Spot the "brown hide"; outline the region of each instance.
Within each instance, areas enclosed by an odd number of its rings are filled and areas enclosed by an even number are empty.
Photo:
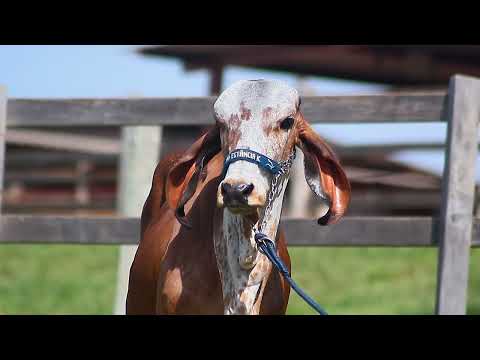
[[[222,290],[215,257],[212,234],[214,218],[220,216],[220,209],[216,208],[216,194],[224,159],[222,154],[217,154],[206,166],[206,179],[200,179],[195,193],[185,206],[185,212],[192,230],[179,223],[175,215],[175,210],[170,207],[166,201],[166,177],[181,154],[169,156],[160,162],[155,171],[152,188],[144,207],[141,220],[141,240],[130,273],[129,286],[127,298],[127,314],[223,314],[223,305]],[[272,271],[267,283],[261,307],[261,314],[284,314],[287,306],[290,288],[277,271]],[[279,254],[290,270],[290,260],[283,231],[279,229],[277,239]]]

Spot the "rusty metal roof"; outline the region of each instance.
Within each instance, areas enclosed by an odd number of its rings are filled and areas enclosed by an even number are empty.
[[[480,77],[480,46],[474,45],[168,45],[164,46],[153,45],[140,48],[138,52],[143,55],[175,58],[183,61],[187,70],[223,66],[238,66],[251,68],[286,72],[309,76],[319,76],[386,84],[399,87],[412,86],[435,87],[446,87],[450,76],[454,74],[461,74]]]

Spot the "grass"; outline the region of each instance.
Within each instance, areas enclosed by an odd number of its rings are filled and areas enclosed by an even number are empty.
[[[401,315],[399,314],[416,315],[433,314],[435,303],[437,250],[428,248],[292,248],[290,251],[292,259],[292,274],[297,283],[324,307],[330,314],[362,314],[367,315],[387,314]],[[480,252],[473,249],[470,261],[469,293],[468,314],[480,314]],[[310,314],[314,313],[297,294],[293,293],[290,298],[288,314]]]
[[[49,245],[1,245],[0,250],[0,314],[111,314],[114,302],[118,247],[114,246]]]
[[[412,248],[290,248],[294,280],[332,314],[432,314],[434,310],[437,250]],[[114,302],[118,249],[114,246],[31,245],[1,245],[0,250],[0,314],[111,314]],[[472,250],[470,268],[468,313],[480,315],[480,250]],[[291,293],[288,314],[313,314],[312,310],[295,293]]]

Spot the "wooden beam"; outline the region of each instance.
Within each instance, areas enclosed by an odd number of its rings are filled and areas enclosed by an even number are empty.
[[[446,103],[446,98],[445,94],[439,93],[419,93],[417,94],[393,94],[358,96],[325,96],[309,97],[302,101],[302,111],[309,122],[317,124],[326,123],[368,123],[423,122],[436,122],[444,120],[444,106]]]
[[[6,136],[6,140],[8,144],[22,145],[52,149],[85,153],[91,154],[114,155],[118,155],[120,151],[120,142],[116,139],[105,138],[100,136],[71,134],[62,132],[54,132],[34,130],[29,130],[9,129]]]
[[[5,87],[0,86],[0,215],[1,213],[2,204],[3,196],[4,182],[5,160],[5,143],[6,133],[7,111],[7,93]]]
[[[38,216],[6,215],[0,218],[0,243],[35,244],[102,244],[106,245],[135,244],[139,242],[140,227],[138,219],[134,219],[118,217],[111,217],[105,218],[99,217],[59,216]]]
[[[22,171],[10,170],[5,174],[4,183],[20,182],[21,183],[32,186],[45,185],[74,184],[78,179],[79,174],[73,170],[67,171],[68,170],[63,171],[47,170],[43,171],[35,169],[29,172],[26,170]],[[117,178],[114,174],[91,174],[86,176],[86,178],[90,184],[107,184],[112,185],[116,182]]]
[[[159,158],[159,154],[161,139],[161,127],[124,127],[122,130],[122,146],[119,173],[118,213],[122,216],[131,217],[140,217],[146,199],[149,193],[151,186],[153,174]],[[125,314],[128,285],[130,268],[132,264],[137,249],[137,245],[121,246],[119,257],[117,277],[117,289],[114,308],[114,314],[119,315]],[[131,239],[139,239],[137,235]]]
[[[186,46],[165,46],[155,49],[148,49],[145,53],[167,56],[186,61],[198,68],[205,68],[220,61],[227,66],[240,66],[271,71],[283,71],[291,73],[357,80],[392,85],[440,85],[446,87],[450,76],[456,73],[463,73],[475,76],[480,76],[480,68],[475,60],[464,54],[472,53],[464,50],[465,46],[453,48],[434,53],[428,46],[406,46],[338,45],[329,45],[325,46],[313,45],[241,45],[234,47],[219,45],[212,47]],[[460,53],[454,53],[458,48]]]
[[[17,99],[9,100],[8,106],[7,127],[59,126],[63,127],[74,126],[100,126],[179,125],[183,126],[196,125],[214,125],[214,119],[212,114],[215,97],[200,97],[196,98],[118,99],[88,100],[27,100]],[[302,101],[302,111],[311,124],[330,123],[436,122],[445,120],[444,108],[447,100],[445,93],[389,94],[357,96],[325,96],[305,97]]]
[[[343,146],[336,145],[335,149],[339,154],[341,156],[361,156],[386,155],[397,152],[404,151],[445,151],[446,144],[441,142],[427,142],[423,143],[403,143],[381,144],[366,144]]]
[[[223,70],[224,70],[222,65],[217,65],[209,68],[210,80],[210,84],[209,95],[212,96],[219,96],[222,90],[223,74]]]
[[[282,219],[281,223],[287,233],[287,242],[289,246],[368,247],[374,246],[397,247],[431,247],[437,245],[438,219],[429,217],[345,217],[341,222],[335,225],[326,227],[317,225],[315,220],[293,219]],[[139,243],[140,223],[138,218],[112,217],[44,216],[6,215],[0,218],[0,244],[59,244],[118,245],[135,245]],[[476,219],[474,225],[472,246],[480,247],[480,219]]]
[[[27,214],[34,215],[37,213],[41,215],[47,212],[52,212],[56,214],[65,214],[69,213],[71,214],[79,212],[84,215],[88,212],[102,211],[104,215],[114,214],[112,210],[115,205],[115,200],[97,200],[85,205],[80,204],[68,198],[62,201],[58,200],[47,200],[39,202],[37,201],[26,201],[21,204],[9,203],[8,201],[4,202],[4,212],[10,215],[17,214]]]
[[[75,200],[80,204],[84,206],[88,205],[91,200],[91,195],[89,189],[89,183],[88,174],[92,167],[92,165],[89,161],[81,160],[76,163],[75,174],[76,178],[74,184],[75,188],[74,191]]]
[[[379,184],[410,189],[435,189],[440,188],[441,179],[431,174],[425,174],[410,170],[399,170],[395,171],[385,170],[380,170],[364,167],[356,167],[348,165],[353,161],[348,162],[344,160],[343,163],[344,163],[343,167],[350,182],[354,183],[373,184]]]
[[[352,192],[351,201],[349,207],[349,215],[354,216],[369,216],[374,214],[387,216],[401,211],[410,216],[419,215],[418,212],[427,211],[431,213],[423,215],[433,216],[438,215],[438,209],[440,206],[440,196],[439,191],[427,190],[400,190],[384,189],[382,190],[369,188],[369,190],[359,190]]]
[[[478,146],[478,136],[477,132],[480,112],[480,80],[462,76],[456,76],[451,80],[449,92],[447,147],[444,171],[439,242],[440,246],[438,264],[436,314],[465,314],[467,301],[469,259],[470,255],[470,245],[472,238],[473,210],[475,191],[475,170]]]
[[[23,150],[19,152],[13,151],[8,153],[6,157],[6,167],[14,169],[19,169],[46,168],[54,166],[71,166],[72,163],[83,160],[90,161],[96,165],[109,166],[115,166],[117,158],[117,155],[107,154],[94,154],[70,152],[51,152],[38,149],[35,152]]]

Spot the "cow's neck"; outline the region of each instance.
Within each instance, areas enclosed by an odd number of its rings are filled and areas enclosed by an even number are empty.
[[[268,277],[272,269],[270,261],[262,254],[257,251],[255,242],[252,222],[241,215],[232,214],[228,209],[219,209],[216,218],[216,223],[214,237],[214,244],[218,267],[222,285],[225,314],[248,314],[252,315],[259,314],[261,302]],[[279,187],[279,196],[274,200],[271,213],[266,218],[268,222],[264,231],[271,239],[275,239],[279,221],[281,216],[283,197],[288,180],[287,178]]]

